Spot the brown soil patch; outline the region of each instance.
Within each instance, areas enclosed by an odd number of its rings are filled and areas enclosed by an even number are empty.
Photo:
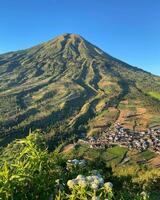
[[[111,81],[102,80],[99,82],[99,86],[104,87],[112,85],[114,83],[109,82]]]
[[[139,114],[143,114],[146,113],[146,109],[141,107],[138,107],[137,110],[138,115]]]
[[[128,100],[125,100],[120,102],[123,103],[121,104],[128,105]]]
[[[73,149],[75,145],[73,144],[69,144],[65,146],[62,150],[63,153],[65,153]]]
[[[160,168],[160,155],[158,155],[158,156],[148,161],[150,165],[151,164],[153,167]]]
[[[133,115],[132,117],[132,113],[130,117],[128,117],[129,113],[132,112],[131,110],[127,108],[123,110],[120,110],[120,114],[116,122],[120,122],[119,123],[124,125],[127,128],[131,128],[132,130],[135,124],[135,120],[137,123],[137,124],[135,128],[138,131],[143,131],[147,129],[150,118],[150,116],[147,112],[146,108],[141,107],[137,107],[136,111]],[[124,101],[123,100],[123,105],[124,103],[125,102],[126,104],[128,103]]]
[[[119,112],[121,113],[120,114],[117,120],[117,122],[121,123],[124,122],[126,114],[126,111],[124,110]]]

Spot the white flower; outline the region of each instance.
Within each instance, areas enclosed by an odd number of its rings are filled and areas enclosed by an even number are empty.
[[[105,189],[108,190],[112,190],[113,184],[110,182],[106,182],[104,185]]]
[[[74,159],[72,160],[67,160],[67,164],[70,165],[68,164],[75,165],[85,166],[85,160],[84,159],[82,160]]]
[[[90,182],[94,181],[94,177],[92,176],[87,176],[86,179]]]
[[[73,180],[68,180],[67,184],[69,188],[73,188],[76,184],[76,183],[75,179],[71,179]]]
[[[94,179],[93,183],[97,184],[98,186],[100,183],[99,179]]]
[[[85,160],[80,160],[79,163],[80,164],[78,165],[85,166]]]
[[[75,159],[72,160],[72,161],[75,165],[79,164],[79,160]]]
[[[98,180],[99,178],[99,176],[95,175],[92,176],[93,178]]]
[[[82,175],[78,175],[76,179],[85,179],[85,176]]]
[[[76,178],[76,179],[69,180],[67,183],[67,185],[71,188],[72,188],[76,185],[80,185],[79,186],[84,188],[85,187],[89,186],[91,189],[96,190],[97,190],[104,185],[105,189],[109,191],[111,191],[113,186],[114,185],[110,182],[108,182],[104,184],[104,180],[101,176],[95,175],[90,176],[78,175]]]
[[[99,187],[99,185],[95,183],[93,183],[92,182],[91,187],[93,190],[97,190]]]
[[[76,178],[78,184],[80,183],[78,182],[85,181],[86,181],[85,177],[78,177],[80,178]]]
[[[79,186],[82,186],[80,187],[85,188],[87,185],[87,181],[86,183],[85,179],[80,179],[78,182]]]
[[[99,184],[99,185],[103,185],[104,183],[104,179],[102,177],[96,176],[92,176],[93,178],[93,182]]]
[[[147,200],[149,197],[149,196],[144,190],[141,194],[141,195],[143,198],[143,200]]]

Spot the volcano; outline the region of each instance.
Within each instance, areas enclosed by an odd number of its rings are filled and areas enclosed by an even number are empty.
[[[87,41],[82,37],[76,34],[64,34],[49,41],[25,50],[6,53],[0,55],[0,146],[4,145],[18,138],[24,137],[28,134],[29,130],[42,129],[48,138],[60,138],[63,134],[65,139],[72,134],[77,136],[83,133],[87,135],[101,134],[108,126],[112,127],[115,123],[119,123],[128,128],[138,131],[146,130],[148,127],[152,127],[160,125],[160,77],[147,72],[139,68],[134,67],[111,56]]]

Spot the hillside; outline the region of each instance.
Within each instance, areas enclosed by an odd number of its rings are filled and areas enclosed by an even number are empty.
[[[139,130],[144,130],[150,127],[160,125],[160,77],[153,75],[138,68],[129,65],[107,54],[78,35],[72,34],[65,34],[47,42],[28,49],[4,54],[0,55],[0,146],[12,141],[16,138],[24,137],[31,130],[39,128],[45,131],[49,139],[52,138],[62,139],[68,137],[73,133],[77,135],[84,132],[88,135],[101,133],[111,124],[119,122],[128,128]]]
[[[59,146],[54,152],[48,152],[44,137],[44,135],[37,131],[30,134],[24,139],[16,140],[0,151],[0,199],[7,200],[36,200],[34,199],[43,200],[105,200],[106,198],[110,200],[159,200],[160,194],[160,170],[157,168],[153,168],[148,165],[138,164],[134,161],[147,157],[151,157],[151,152],[144,152],[137,157],[137,154],[133,156],[129,162],[124,162],[123,159],[127,149],[117,146],[104,150],[97,150],[93,149],[87,150],[87,146],[77,146],[70,151],[65,153],[59,152]]]

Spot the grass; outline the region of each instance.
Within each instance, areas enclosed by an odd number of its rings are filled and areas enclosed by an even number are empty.
[[[159,100],[160,100],[160,93],[152,91],[153,92],[149,92],[148,94],[153,97]]]
[[[127,148],[118,146],[117,146],[107,149],[107,152],[111,154],[119,156],[123,156],[127,151]]]
[[[153,152],[149,150],[145,150],[147,151],[142,152],[139,154],[139,158],[149,160],[153,158],[153,156],[154,158],[156,154]]]
[[[77,158],[79,158],[84,157],[90,160],[93,160],[98,159],[102,160],[108,165],[110,165],[112,163],[118,164],[121,160],[127,151],[127,149],[123,147],[117,146],[103,150],[104,149],[93,149],[88,147],[90,146],[86,145],[79,145],[73,150],[72,150],[65,155],[63,156],[67,156],[70,160],[71,159],[75,158],[75,154]]]

